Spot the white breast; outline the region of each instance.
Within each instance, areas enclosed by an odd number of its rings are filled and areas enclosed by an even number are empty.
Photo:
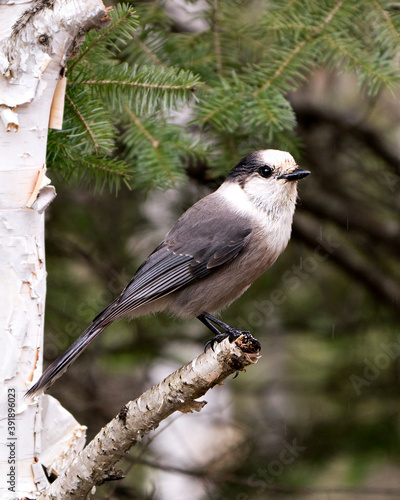
[[[254,225],[264,229],[269,232],[276,232],[282,236],[283,240],[289,239],[290,233],[297,195],[297,183],[293,182],[279,181],[272,178],[270,182],[266,182],[262,179],[254,178],[249,180],[243,189],[237,182],[226,182],[218,189],[217,193],[223,197],[227,204],[227,209],[240,216],[250,217]]]
[[[253,204],[239,184],[236,182],[224,182],[216,192],[224,198],[228,205],[229,209],[235,212],[239,215],[254,217],[255,213]]]

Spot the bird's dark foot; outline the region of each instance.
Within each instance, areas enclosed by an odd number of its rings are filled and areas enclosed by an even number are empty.
[[[215,343],[221,343],[224,339],[228,338],[231,343],[244,334],[248,335],[251,333],[248,331],[241,331],[234,328],[207,313],[198,316],[198,319],[204,323],[215,335],[214,337],[206,342],[204,346],[204,352],[210,347],[214,350]],[[218,325],[223,331],[219,331],[214,324]]]
[[[222,333],[215,335],[213,338],[208,340],[204,345],[204,353],[209,347],[213,350],[216,343],[220,343],[221,342],[226,338],[228,337],[228,334],[224,333]]]
[[[228,338],[230,342],[231,343],[238,338],[239,338],[242,333],[247,333],[249,332],[244,332],[236,331],[235,333],[231,332],[232,333],[220,333],[216,335],[211,339],[210,339],[205,343],[204,347],[204,351],[205,351],[210,347],[214,350],[215,343],[219,343]]]

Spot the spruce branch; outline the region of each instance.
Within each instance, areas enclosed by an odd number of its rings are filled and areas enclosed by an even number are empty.
[[[237,103],[240,102],[240,98],[235,98],[237,99],[232,99],[217,108],[216,108],[204,117],[202,118],[202,122],[205,123],[212,120],[214,117],[216,115],[227,109]]]
[[[55,171],[59,171],[64,180],[68,182],[73,178],[77,178],[88,181],[94,180],[95,189],[102,191],[106,184],[117,192],[120,187],[121,181],[130,189],[131,171],[130,165],[127,162],[106,156],[92,155],[88,155],[83,152],[81,148],[76,147],[71,141],[67,143],[63,137],[53,131],[49,136],[50,151],[47,158],[48,166]]]
[[[90,88],[91,94],[96,96],[102,104],[109,108],[122,110],[126,104],[134,108],[136,113],[149,115],[162,110],[176,109],[182,102],[192,97],[193,93],[201,82],[198,76],[189,71],[173,67],[166,68],[157,66],[136,66],[130,67],[126,62],[118,65],[108,66],[97,65],[94,72],[91,65],[88,69],[83,68],[78,80],[67,83],[69,88]]]
[[[214,0],[213,11],[213,38],[216,61],[217,74],[222,75],[222,62],[221,47],[221,43],[219,34],[219,30],[218,15],[219,15],[218,8],[218,0]]]
[[[97,152],[99,148],[99,144],[98,144],[94,133],[75,103],[67,93],[65,97],[68,102],[83,125],[87,131],[96,151]]]
[[[157,149],[159,146],[159,141],[154,138],[132,110],[126,109],[125,110],[125,111],[129,116],[142,133],[149,141],[154,149]]]
[[[273,73],[262,84],[257,83],[256,88],[251,92],[251,96],[255,98],[270,88],[272,89],[277,87],[277,80],[282,77],[286,82],[295,75],[300,80],[303,76],[297,68],[295,74],[293,70],[288,70],[289,66],[300,53],[304,52],[304,49],[320,37],[321,33],[333,20],[346,1],[344,0],[338,0],[332,8],[326,13],[321,21],[313,28],[310,27],[306,36],[297,41],[289,50],[282,48],[279,54],[283,59]],[[238,106],[244,99],[244,94],[238,92],[234,92],[231,98],[221,98],[218,105],[211,108],[208,113],[202,113],[200,119],[203,125],[209,122],[218,121],[217,116],[225,118],[225,112]],[[264,73],[261,68],[259,72],[255,67],[248,66],[246,70],[249,80],[253,79],[257,79],[257,75]],[[297,63],[297,67],[301,63],[304,68],[312,63],[312,59],[311,54],[304,54],[302,59]],[[282,83],[280,86],[283,90],[287,88],[287,84]],[[289,2],[287,9],[295,3]],[[271,68],[267,68],[266,75]],[[279,61],[279,55],[275,60]],[[273,123],[274,119],[269,122]]]
[[[328,14],[324,20],[313,30],[311,32],[309,36],[300,41],[288,55],[286,58],[277,69],[270,79],[269,79],[260,87],[254,91],[253,95],[256,95],[271,86],[271,85],[282,73],[290,63],[297,54],[302,50],[305,45],[317,37],[326,26],[331,22],[335,15],[342,6],[345,0],[339,0],[332,10]]]
[[[82,172],[82,176],[88,175],[89,179],[95,178],[95,187],[101,191],[104,189],[106,183],[108,183],[111,191],[114,184],[117,192],[120,186],[120,179],[124,182],[126,186],[130,189],[129,181],[131,177],[128,166],[125,162],[116,160],[112,158],[95,156],[88,156],[81,159],[80,160],[76,168]]]
[[[350,50],[349,47],[338,38],[328,37],[324,37],[324,41],[329,45],[336,60],[340,55],[352,63],[354,67],[361,70],[361,82],[369,86],[369,91],[371,95],[376,95],[380,87],[383,86],[390,90],[398,86],[400,82],[398,71],[390,65],[388,61],[371,61],[366,59],[362,54],[358,54],[356,50]]]
[[[311,39],[311,37],[304,39],[291,51],[287,57],[281,64],[277,69],[270,79],[269,79],[260,87],[253,92],[254,96],[270,87],[273,82],[278,78],[290,63],[293,59]]]
[[[150,59],[152,59],[155,65],[161,66],[165,68],[167,67],[159,58],[148,46],[147,44],[143,42],[137,34],[133,34],[133,38],[135,42],[145,53]]]
[[[159,423],[176,411],[188,413],[201,410],[207,402],[196,400],[217,385],[221,385],[228,376],[256,362],[259,357],[260,343],[249,334],[244,334],[232,343],[227,339],[215,346],[215,350],[209,349],[189,363],[176,371],[160,383],[144,393],[137,399],[126,404],[112,421],[108,423],[82,451],[72,463],[46,490],[40,497],[40,500],[81,500],[86,499],[93,487],[111,479],[121,479],[122,473],[114,469],[115,465],[131,447],[140,442],[143,436],[158,427]]]
[[[74,60],[72,64],[69,66],[68,71],[71,72],[77,64],[81,62],[90,51],[96,46],[98,46],[104,43],[109,35],[116,31],[119,26],[124,24],[124,22],[131,18],[135,20],[137,19],[135,15],[134,11],[132,7],[121,6],[117,6],[116,12],[111,12],[111,16],[112,22],[108,28],[102,31],[94,36],[92,41],[89,43],[87,45]]]
[[[382,6],[379,2],[378,0],[373,0],[373,3],[381,15],[386,25],[388,26],[389,30],[393,36],[397,43],[397,46],[400,45],[400,35],[396,28],[395,27],[391,18],[387,11]]]
[[[285,12],[290,10],[296,3],[299,3],[303,1],[301,0],[288,0],[290,1],[286,1],[284,5],[281,8],[282,12],[286,13]]]
[[[143,164],[145,168],[141,168],[140,174],[136,176],[142,180],[153,186],[155,181],[171,185],[175,183],[177,177],[170,153],[170,148],[174,148],[173,142],[165,138],[155,139],[149,129],[153,124],[151,120],[147,120],[147,127],[131,109],[125,109],[126,114],[136,127],[138,134],[134,134],[135,127],[132,127],[132,131],[125,134],[125,144],[129,145],[132,152],[136,157],[136,163],[138,166]],[[139,144],[139,146],[133,146],[133,144]],[[151,147],[146,146],[150,143]]]
[[[155,84],[136,82],[123,81],[113,80],[83,80],[85,81],[74,82],[70,82],[66,84],[73,86],[82,85],[109,85],[126,86],[144,88],[162,90],[167,90],[171,91],[176,90],[188,90],[194,92],[197,88],[192,85],[169,85]]]

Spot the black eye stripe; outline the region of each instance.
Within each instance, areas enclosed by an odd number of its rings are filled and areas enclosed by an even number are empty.
[[[273,168],[268,165],[264,165],[259,169],[259,173],[262,177],[267,178],[271,176],[273,172]]]

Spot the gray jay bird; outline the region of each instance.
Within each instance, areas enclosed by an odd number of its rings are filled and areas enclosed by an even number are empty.
[[[27,396],[42,392],[51,386],[56,379],[62,375],[84,349],[114,321],[123,316],[136,317],[164,310],[168,311],[181,318],[197,317],[217,336],[208,343],[212,345],[228,336],[232,342],[241,332],[212,316],[244,293],[254,281],[270,267],[287,246],[290,236],[297,195],[297,181],[307,176],[310,172],[300,169],[289,153],[276,150],[260,150],[247,155],[231,170],[226,180],[216,191],[197,202],[180,217],[161,243],[139,268],[122,293],[98,315],[71,347],[48,367],[35,385],[27,392]]]

